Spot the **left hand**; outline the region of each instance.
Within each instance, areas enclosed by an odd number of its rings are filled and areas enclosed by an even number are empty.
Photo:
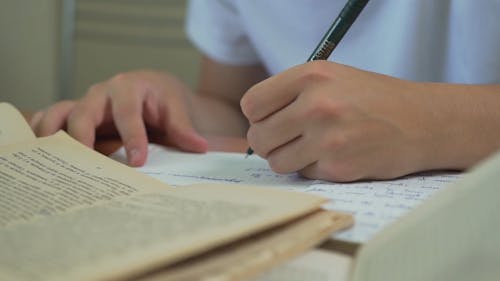
[[[428,97],[420,84],[362,70],[326,61],[315,61],[295,67],[255,85],[244,96],[241,101],[241,107],[251,126],[248,132],[248,142],[256,154],[268,160],[272,169],[280,174],[297,171],[306,177],[334,181],[352,181],[362,179],[384,179],[397,177],[428,168],[426,161],[431,155],[436,142],[432,132],[439,129],[432,119],[433,107],[433,100]]]

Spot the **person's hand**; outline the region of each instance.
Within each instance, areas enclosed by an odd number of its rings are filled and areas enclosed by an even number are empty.
[[[435,113],[432,107],[433,100],[427,94],[414,94],[422,90],[420,84],[360,70],[350,67],[326,61],[316,61],[295,67],[255,85],[244,96],[241,101],[242,110],[251,123],[247,136],[250,147],[260,156],[268,160],[271,168],[276,172],[283,173],[298,171],[306,177],[336,181],[351,181],[361,179],[383,179],[396,177],[431,167],[426,161],[436,144],[433,138],[432,117]]]
[[[189,114],[190,98],[191,93],[188,87],[169,74],[151,71],[138,71],[119,74],[104,82],[92,85],[84,97],[77,101],[64,101],[57,103],[45,110],[34,114],[30,123],[36,135],[43,136],[50,135],[60,129],[64,129],[77,140],[92,148],[97,137],[118,135],[122,140],[127,153],[128,165],[135,166],[143,165],[146,160],[147,152],[148,134],[167,137],[169,143],[183,150],[195,152],[204,152],[208,149],[206,140],[197,133],[193,127]]]

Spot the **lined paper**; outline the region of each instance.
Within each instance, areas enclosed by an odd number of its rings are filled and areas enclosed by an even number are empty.
[[[387,181],[370,181],[351,183],[334,183],[323,181],[306,179],[295,173],[282,175],[274,173],[269,167],[266,161],[256,156],[245,158],[245,154],[237,153],[211,152],[199,154],[180,152],[152,144],[149,147],[148,159],[145,165],[136,169],[173,186],[180,186],[198,183],[227,183],[266,186],[302,192],[318,194],[331,199],[325,206],[326,208],[353,214],[355,218],[355,224],[352,228],[335,234],[332,238],[355,243],[364,243],[383,228],[396,220],[438,191],[444,188],[459,178],[461,174],[441,173],[412,175],[399,179]],[[125,151],[121,149],[111,156],[118,161],[125,162]]]

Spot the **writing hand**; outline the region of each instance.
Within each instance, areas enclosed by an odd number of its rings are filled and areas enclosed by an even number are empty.
[[[326,61],[315,61],[295,67],[255,85],[242,97],[241,104],[243,112],[251,124],[247,135],[249,144],[258,155],[268,160],[271,167],[275,172],[284,173],[298,171],[306,177],[336,181],[350,181],[367,178],[376,179],[395,178],[424,168],[424,157],[431,143],[431,132],[426,130],[429,120],[425,117],[428,111],[432,111],[432,107],[424,102],[427,97],[414,94],[416,83],[401,80]]]
[[[185,150],[195,152],[203,152],[207,150],[207,141],[194,130],[190,117],[189,104],[190,90],[178,80],[169,74],[151,71],[136,71],[119,74],[104,82],[93,85],[82,99],[75,101],[63,101],[55,104],[47,109],[36,113],[30,122],[33,129],[38,136],[45,136],[65,128],[70,135],[87,146],[93,147],[96,137],[118,135],[121,139],[127,152],[128,163],[133,166],[140,166],[144,164],[147,154],[148,133],[165,136],[171,144]]]

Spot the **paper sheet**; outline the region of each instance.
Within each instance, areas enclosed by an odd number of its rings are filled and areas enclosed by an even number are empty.
[[[384,227],[393,222],[436,192],[458,179],[461,175],[448,173],[416,175],[389,181],[372,181],[344,184],[304,179],[295,173],[283,175],[274,173],[269,167],[266,161],[256,156],[245,158],[244,154],[236,153],[211,152],[204,154],[185,153],[167,149],[157,145],[150,145],[147,163],[138,170],[167,183],[172,186],[181,186],[196,183],[235,183],[273,187],[318,194],[332,200],[325,206],[329,209],[351,213],[355,218],[355,225],[351,229],[334,234],[333,238],[345,241],[359,243],[365,242]],[[125,151],[121,149],[111,156],[120,161],[125,161]]]
[[[0,145],[9,144],[24,141],[34,140],[36,138],[30,127],[19,111],[10,104],[6,103],[0,103],[0,110],[1,114],[0,123]]]
[[[339,253],[318,249],[314,249],[306,253],[283,265],[277,267],[270,272],[269,272],[254,281],[301,281],[305,280],[312,281],[344,281],[348,280],[349,269],[352,262],[352,257]]]
[[[324,198],[271,189],[219,184],[192,185],[174,189],[150,177],[146,176],[89,149],[61,131],[51,136],[16,144],[0,146],[0,280],[120,280],[149,270],[160,265],[164,266],[234,240],[285,222],[316,210],[325,202]],[[329,222],[306,225],[308,239],[298,246],[318,241],[335,226],[329,215],[320,219]],[[292,253],[283,252],[269,258],[283,259]],[[298,228],[288,235],[293,235],[302,230]],[[290,247],[284,248],[294,252],[293,242]],[[258,270],[257,265],[247,270]],[[311,232],[313,225],[319,227]]]

